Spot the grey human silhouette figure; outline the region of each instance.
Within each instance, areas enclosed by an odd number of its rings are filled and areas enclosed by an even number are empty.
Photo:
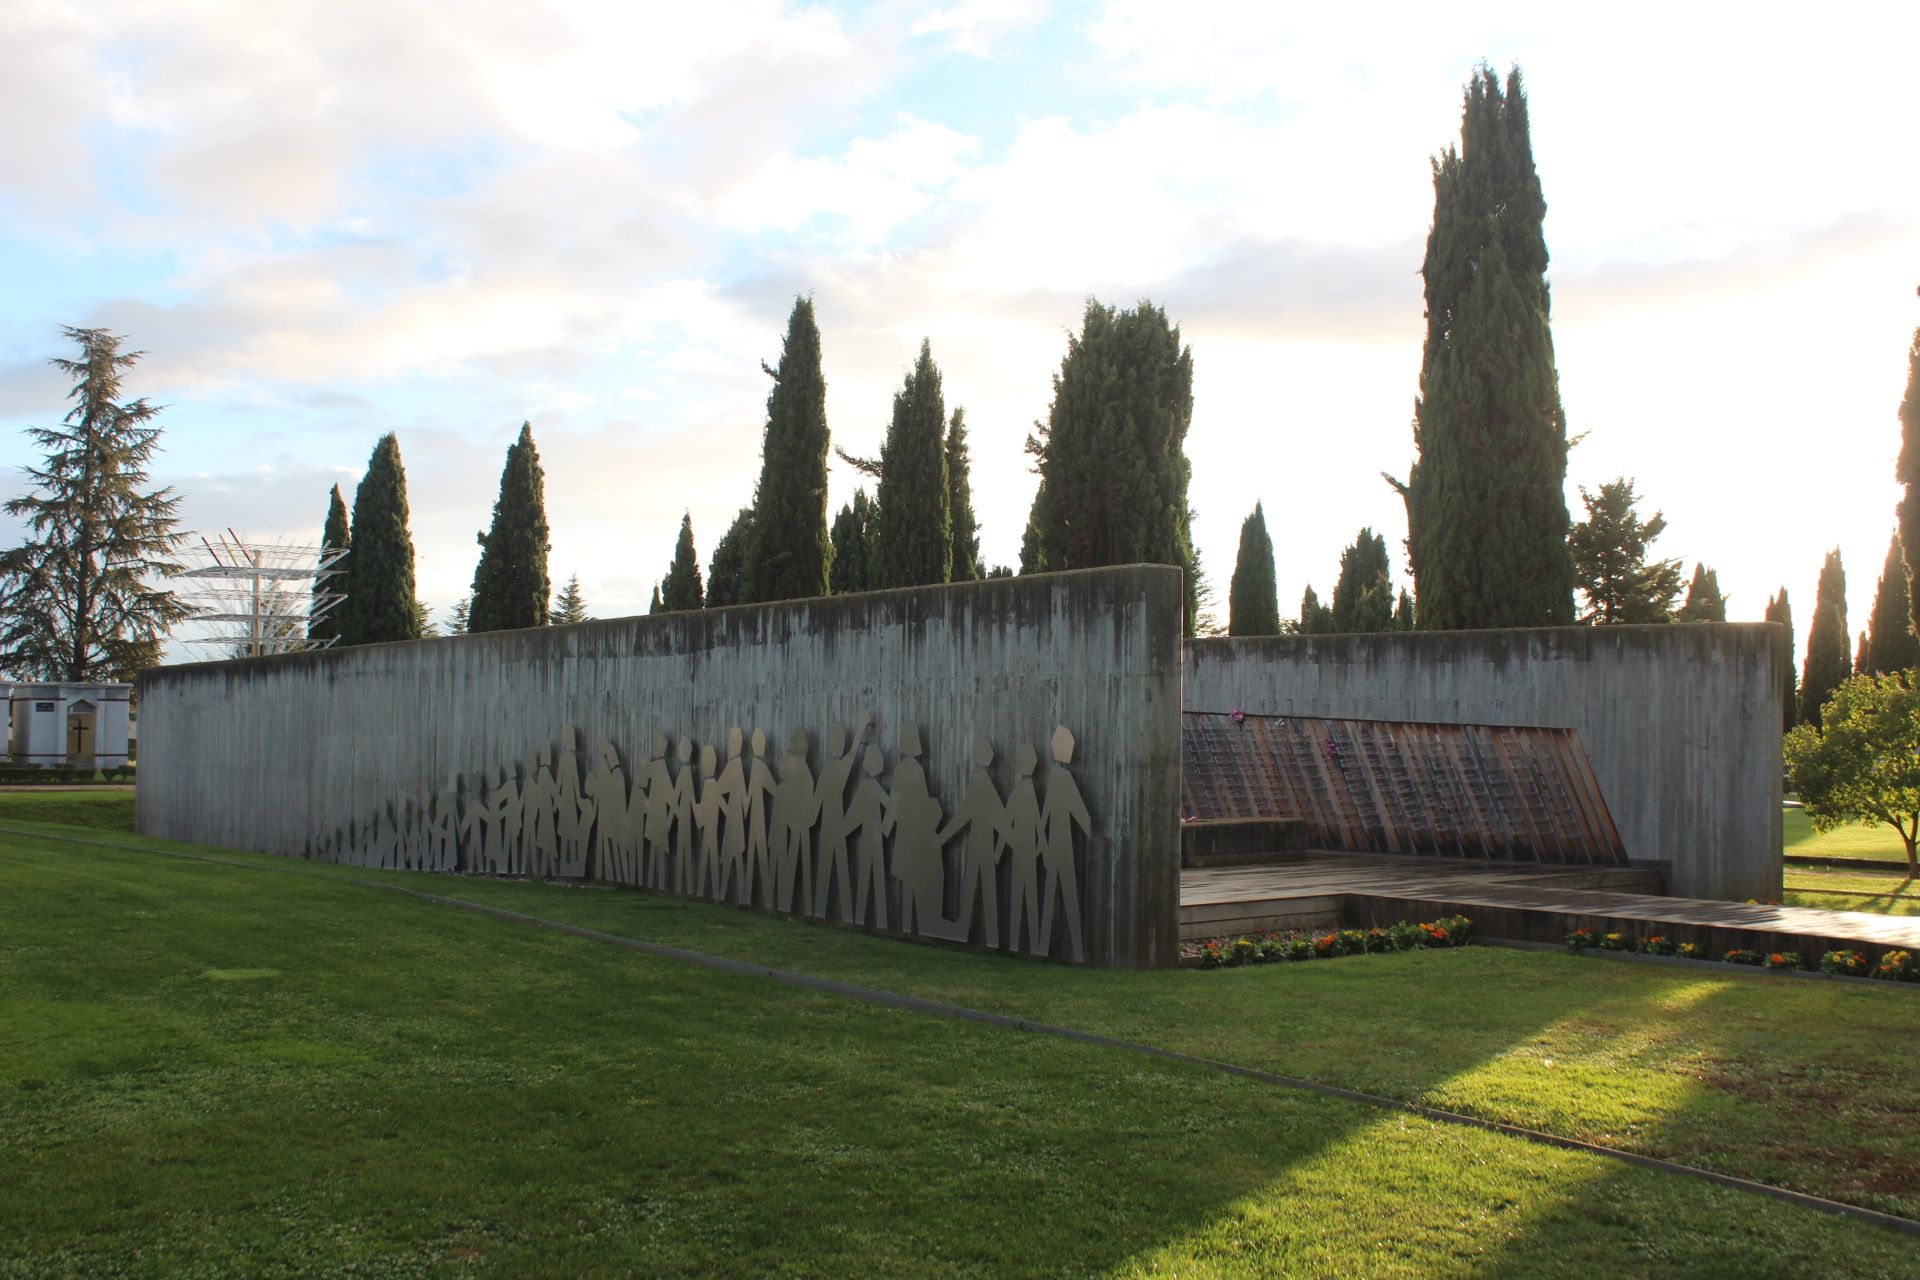
[[[848,923],[852,902],[852,881],[849,858],[848,786],[854,771],[869,722],[869,715],[862,711],[850,739],[843,725],[836,721],[828,726],[826,750],[816,788],[820,816],[819,829],[818,869],[813,916],[826,919],[831,898],[839,921]],[[837,883],[837,899],[830,892]]]
[[[400,833],[389,803],[382,803],[376,806],[374,824],[375,839],[371,852],[370,866],[383,869],[391,869],[396,866],[400,855]]]
[[[764,759],[766,736],[762,729],[755,727],[750,738],[752,757],[748,766],[745,799],[746,827],[746,867],[748,879],[740,901],[747,906],[764,899],[770,906],[774,888],[773,865],[769,842],[769,810],[775,787],[775,780]]]
[[[922,748],[917,726],[909,721],[901,723],[899,755],[892,774],[891,798],[894,835],[891,875],[901,884],[900,929],[932,937],[946,937],[953,931],[943,926],[943,893],[944,867],[938,835],[943,815],[939,802],[931,795],[920,759]]]
[[[812,907],[811,833],[820,809],[814,778],[808,760],[810,740],[805,728],[796,728],[790,737],[789,747],[782,759],[780,777],[773,796],[770,823],[770,839],[776,858],[776,888],[774,905],[777,910],[803,913]]]
[[[407,870],[426,870],[427,857],[428,821],[431,799],[430,793],[423,793],[395,802],[401,817],[400,862]]]
[[[1069,927],[1071,959],[1077,963],[1085,961],[1081,933],[1081,910],[1075,866],[1073,832],[1076,827],[1088,838],[1092,836],[1091,818],[1069,768],[1075,743],[1070,730],[1057,725],[1051,740],[1053,764],[1049,771],[1042,811],[1044,883],[1042,891],[1040,953],[1050,953],[1052,928],[1056,917],[1056,900],[1060,903]]]
[[[697,857],[692,871],[687,878],[687,892],[696,897],[719,897],[720,865],[720,820],[721,798],[716,750],[711,744],[703,744],[699,750],[700,777],[697,784],[698,796],[691,809],[697,840]]]
[[[721,822],[719,865],[720,878],[715,887],[713,898],[723,901],[730,895],[737,901],[746,901],[740,896],[747,879],[746,857],[747,843],[746,798],[747,781],[742,754],[744,734],[737,726],[728,731],[725,760],[717,780],[717,816]]]
[[[558,847],[558,875],[569,878],[582,878],[586,875],[589,837],[592,829],[594,814],[593,802],[583,795],[579,759],[576,750],[579,730],[570,725],[562,729],[560,752],[556,755],[553,775],[556,809],[555,830]]]
[[[987,739],[975,737],[972,744],[972,765],[965,794],[936,840],[943,849],[964,827],[967,833],[958,929],[962,939],[970,939],[978,899],[983,943],[990,948],[1000,946],[998,911],[998,863],[1007,846],[1007,809],[989,772],[995,753]]]
[[[583,798],[593,825],[590,864],[584,875],[613,883],[629,883],[632,847],[628,788],[616,749],[602,736],[596,740],[593,749],[593,766],[582,783]]]
[[[873,912],[871,928],[887,930],[889,917],[884,842],[893,829],[892,799],[878,782],[885,761],[879,746],[869,744],[862,754],[862,775],[856,783],[853,796],[846,809],[845,823],[848,833],[858,833],[853,846],[852,924],[868,924],[869,903]]]
[[[664,733],[656,729],[652,735],[649,758],[645,768],[645,789],[642,854],[638,882],[642,887],[657,888],[661,886],[662,869],[669,854],[669,840],[672,821],[673,783],[665,757],[669,741]],[[640,802],[637,796],[633,802],[639,808]],[[636,779],[636,793],[640,787]]]
[[[460,788],[457,833],[457,864],[460,870],[470,873],[486,869],[484,847],[487,812],[482,795],[483,784],[476,774],[476,779],[471,785]]]
[[[524,873],[523,788],[516,763],[510,761],[499,768],[495,803],[496,818],[499,824],[499,859],[498,874],[517,875]]]
[[[458,868],[458,776],[449,772],[442,787],[435,790],[430,798],[427,819],[426,859],[428,869],[436,871],[452,871]]]
[[[1039,942],[1041,899],[1039,873],[1042,840],[1041,809],[1033,778],[1038,756],[1031,746],[1022,742],[1015,749],[1016,782],[1006,801],[1006,824],[1009,871],[1009,913],[1007,933],[1009,948],[1035,954],[1045,954]]]
[[[558,847],[555,827],[559,796],[551,768],[551,748],[542,744],[529,753],[523,788],[523,810],[524,854],[527,864],[526,874],[541,878],[556,875]]]
[[[669,801],[674,823],[673,851],[670,886],[664,882],[660,887],[684,894],[691,892],[687,885],[692,866],[695,835],[693,820],[695,796],[693,772],[693,745],[690,738],[681,736],[677,744],[678,767],[673,783]]]

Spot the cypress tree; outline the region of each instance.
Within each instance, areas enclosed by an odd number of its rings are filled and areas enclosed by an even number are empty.
[[[1383,537],[1363,526],[1354,543],[1342,552],[1338,577],[1331,602],[1332,628],[1335,633],[1375,632],[1389,630],[1392,623],[1394,601],[1390,581],[1390,565]]]
[[[741,508],[734,521],[715,546],[706,583],[706,607],[715,608],[744,603],[743,580],[746,559],[753,535],[754,517],[752,508]]]
[[[547,625],[551,590],[548,573],[549,529],[544,510],[544,474],[528,423],[524,423],[517,439],[508,449],[489,531],[476,537],[482,550],[473,581],[468,630],[473,633]]]
[[[1409,517],[1409,555],[1421,628],[1439,629],[1558,625],[1573,621],[1573,564],[1567,545],[1569,522],[1564,493],[1568,444],[1552,348],[1543,197],[1532,157],[1526,100],[1518,67],[1510,73],[1504,94],[1492,69],[1481,66],[1464,94],[1461,144],[1434,161],[1435,212],[1424,264],[1427,327],[1415,424],[1416,459],[1402,492]]]
[[[1868,633],[1863,630],[1858,635],[1854,658],[1850,674],[1855,675],[1866,673],[1868,660]]]
[[[1638,518],[1632,480],[1620,476],[1591,493],[1582,486],[1579,491],[1588,517],[1572,529],[1568,540],[1579,586],[1587,606],[1578,620],[1593,624],[1660,623],[1671,621],[1673,601],[1681,590],[1679,560],[1650,560],[1651,545],[1666,528],[1663,514],[1657,511],[1644,522]]]
[[[1795,642],[1791,608],[1787,591],[1783,586],[1777,596],[1769,599],[1764,616],[1765,621],[1781,624],[1784,633],[1781,659],[1783,706],[1783,732],[1790,731],[1798,721],[1799,715],[1795,669]]]
[[[1191,538],[1191,513],[1187,499],[1191,468],[1183,447],[1192,412],[1192,355],[1163,311],[1146,301],[1122,312],[1089,299],[1079,336],[1070,335],[1067,353],[1054,380],[1054,399],[1045,422],[1026,441],[1042,480],[1030,518],[1034,540],[1031,557],[1023,546],[1023,569],[1063,570],[1132,563],[1171,564],[1186,574],[1186,631],[1192,634],[1198,611],[1198,563]]]
[[[1920,642],[1911,631],[1908,571],[1898,531],[1891,541],[1870,617],[1864,665],[1856,673],[1888,674],[1920,666]]]
[[[875,505],[862,488],[857,491],[852,501],[841,508],[832,525],[831,536],[834,552],[831,574],[833,595],[846,594],[874,589],[872,566],[874,549]]]
[[[1837,548],[1827,554],[1820,574],[1800,694],[1800,712],[1803,723],[1820,724],[1820,711],[1836,687],[1849,677],[1852,664],[1848,650],[1844,571],[1840,552]]]
[[[556,598],[548,619],[551,625],[568,625],[591,620],[578,575],[571,576]]]
[[[1040,534],[1038,524],[1039,515],[1047,506],[1045,480],[1043,476],[1036,490],[1035,497],[1031,505],[1028,521],[1023,532],[1019,557],[1018,573],[1022,575],[1047,571],[1040,543]]]
[[[349,595],[340,608],[340,646],[414,639],[420,633],[415,611],[414,550],[409,531],[409,515],[404,468],[396,436],[388,432],[377,443],[353,504],[350,537],[352,567]]]
[[[1911,629],[1920,634],[1920,590],[1915,590],[1912,580],[1915,565],[1920,565],[1920,328],[1917,328],[1910,343],[1908,385],[1898,413],[1902,428],[1902,440],[1897,465],[1897,479],[1904,487],[1904,495],[1898,507],[1898,532],[1909,577],[1908,591]]]
[[[334,565],[338,572],[316,580],[312,589],[314,600],[309,616],[308,638],[312,647],[322,647],[337,640],[339,633],[339,615],[347,607],[345,598],[350,590],[349,555],[340,558]],[[331,488],[321,545],[323,552],[338,549],[350,549],[350,529],[347,509],[338,484]],[[341,596],[327,613],[318,613],[324,597],[330,595]]]
[[[696,554],[690,512],[684,514],[673,557],[660,589],[664,610],[671,612],[700,609],[705,606],[705,593]]]
[[[648,610],[648,615],[656,615],[667,611],[664,603],[660,586],[656,583],[653,588],[651,599]]]
[[[1298,633],[1309,635],[1330,634],[1334,631],[1332,610],[1321,604],[1313,587],[1309,583],[1303,594],[1300,617],[1297,627]]]
[[[1403,588],[1400,592],[1393,620],[1393,629],[1397,631],[1413,631],[1416,625],[1416,618],[1413,600],[1409,593]]]
[[[445,634],[450,636],[467,634],[469,630],[471,600],[469,596],[459,600],[451,607],[448,620],[445,626]]]
[[[1716,571],[1696,561],[1696,566],[1686,594],[1685,602],[1675,615],[1675,620],[1682,622],[1723,622],[1727,620],[1725,598],[1718,586]]]
[[[1253,512],[1243,521],[1235,567],[1229,590],[1229,611],[1228,634],[1232,636],[1257,636],[1278,634],[1280,630],[1275,573],[1274,549],[1267,529],[1261,504],[1257,501]]]
[[[831,549],[827,520],[827,467],[829,444],[820,336],[811,299],[795,298],[778,369],[767,369],[775,384],[768,398],[761,473],[754,493],[752,535],[742,577],[742,601],[756,602],[821,596],[828,592]]]
[[[952,551],[951,582],[978,580],[983,576],[979,548],[978,524],[971,500],[970,455],[964,408],[956,407],[952,413],[945,446],[950,499],[949,504]]]
[[[931,357],[930,343],[924,340],[914,366],[894,398],[891,423],[881,449],[871,570],[873,587],[882,588],[927,585],[950,581],[952,568],[951,494],[946,457],[946,420],[940,372]]]

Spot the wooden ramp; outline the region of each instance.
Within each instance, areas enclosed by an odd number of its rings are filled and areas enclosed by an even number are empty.
[[[1811,964],[1827,949],[1858,949],[1872,961],[1885,949],[1920,950],[1920,918],[1660,896],[1657,871],[1511,864],[1451,859],[1314,851],[1302,863],[1270,867],[1182,871],[1180,919],[1183,940],[1268,929],[1365,927],[1458,913],[1468,915],[1481,936],[1558,944],[1576,927],[1702,943],[1714,957],[1737,947],[1768,952],[1793,949]]]

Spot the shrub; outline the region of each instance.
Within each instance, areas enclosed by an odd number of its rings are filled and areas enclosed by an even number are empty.
[[[1222,950],[1216,941],[1208,941],[1202,949],[1201,958],[1201,967],[1209,969],[1221,967],[1224,962]]]
[[[1236,966],[1253,962],[1258,954],[1258,945],[1249,937],[1238,937],[1230,944],[1228,964]]]
[[[1641,940],[1638,946],[1639,952],[1643,954],[1666,956],[1675,954],[1676,949],[1674,944],[1663,935],[1652,935]]]
[[[1389,941],[1394,949],[1403,951],[1412,949],[1420,945],[1423,934],[1420,927],[1410,922],[1402,921],[1390,925],[1387,930]]]
[[[1341,948],[1340,954],[1363,954],[1368,950],[1366,932],[1356,929],[1345,929],[1338,932]]]
[[[1260,962],[1277,962],[1289,959],[1286,940],[1277,935],[1269,935],[1260,944]]]
[[[1465,946],[1469,940],[1471,933],[1471,919],[1462,915],[1452,915],[1440,919],[1437,923],[1446,933],[1448,941],[1447,946]]]
[[[1566,945],[1572,950],[1577,951],[1595,946],[1598,940],[1594,930],[1587,928],[1577,928],[1566,935]]]
[[[1725,963],[1747,965],[1758,965],[1762,963],[1762,958],[1759,952],[1747,949],[1734,949],[1725,952],[1722,958]]]
[[[1684,942],[1677,945],[1675,949],[1675,954],[1680,957],[1690,959],[1710,959],[1706,946],[1698,942]]]
[[[1832,950],[1824,953],[1819,969],[1823,973],[1853,976],[1863,976],[1868,972],[1869,966],[1864,954],[1856,950]]]
[[[1788,970],[1796,970],[1802,967],[1801,955],[1796,951],[1779,951],[1767,953],[1762,962],[1767,969]]]
[[[1598,944],[1599,949],[1610,951],[1625,951],[1630,949],[1632,944],[1629,936],[1621,932],[1608,932],[1600,937]]]
[[[1394,945],[1389,933],[1385,929],[1375,927],[1365,931],[1365,950],[1369,953],[1377,953],[1392,950]]]
[[[1904,950],[1894,950],[1883,953],[1872,974],[1873,978],[1909,982],[1920,981],[1920,966],[1911,952]]]
[[[1316,950],[1314,940],[1306,936],[1300,936],[1292,939],[1287,943],[1286,950],[1288,959],[1296,961],[1308,960],[1314,958]]]

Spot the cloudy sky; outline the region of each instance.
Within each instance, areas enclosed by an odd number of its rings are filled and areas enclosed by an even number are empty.
[[[158,478],[180,488],[189,527],[315,541],[330,484],[351,492],[380,433],[398,431],[408,469],[421,590],[439,617],[467,589],[507,443],[530,419],[545,463],[556,583],[577,572],[596,615],[641,611],[690,509],[703,556],[755,483],[767,380],[795,294],[816,300],[835,443],[872,453],[921,337],[930,338],[950,402],[967,406],[986,559],[1014,562],[1034,482],[1022,449],[1086,299],[1164,304],[1194,350],[1193,499],[1201,558],[1224,592],[1242,517],[1261,499],[1276,543],[1283,614],[1310,580],[1326,595],[1342,548],[1363,524],[1386,532],[1399,576],[1405,511],[1378,473],[1406,469],[1422,329],[1419,266],[1432,203],[1429,157],[1457,137],[1461,88],[1478,60],[1524,68],[1548,213],[1555,340],[1573,450],[1568,495],[1626,473],[1670,523],[1661,551],[1717,567],[1735,618],[1758,618],[1770,591],[1789,586],[1803,635],[1824,550],[1844,549],[1854,629],[1863,626],[1890,533],[1906,345],[1920,318],[1920,178],[1910,128],[1920,116],[1920,6],[1824,4],[1787,23],[1726,19],[1723,6],[1326,6],[969,0],[931,6],[241,0],[6,0],[0,22],[0,489],[34,456],[20,430],[63,412],[58,325],[109,326],[146,353],[128,389],[168,405]],[[859,478],[835,464],[833,506],[850,498]]]

